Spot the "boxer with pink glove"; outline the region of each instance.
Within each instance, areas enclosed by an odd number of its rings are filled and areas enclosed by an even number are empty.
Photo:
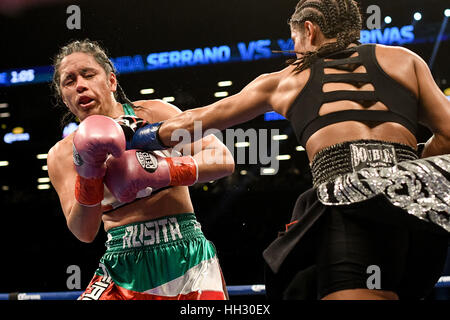
[[[106,161],[109,154],[115,157],[120,157],[125,150],[126,146],[125,136],[120,125],[111,118],[100,115],[93,115],[83,120],[73,138],[73,158],[77,175],[75,189],[75,197],[78,202],[85,206],[96,206],[102,201],[104,189],[103,181],[106,171]]]

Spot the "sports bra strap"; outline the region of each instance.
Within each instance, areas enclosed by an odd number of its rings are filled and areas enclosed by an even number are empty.
[[[342,59],[338,59],[329,61],[324,61],[324,68],[334,67],[337,66],[347,64],[362,64],[362,60],[360,56],[355,56],[357,57],[351,57]]]
[[[128,104],[122,104],[125,115],[133,116],[137,116],[136,115],[133,108]]]
[[[340,74],[325,74],[324,77],[323,81],[324,83],[337,82],[363,82],[367,83],[372,81],[367,73],[342,73]]]
[[[360,91],[344,90],[341,90],[337,91],[325,92],[324,95],[323,103],[332,102],[341,100],[362,101],[374,101],[378,100],[377,96],[375,91]]]

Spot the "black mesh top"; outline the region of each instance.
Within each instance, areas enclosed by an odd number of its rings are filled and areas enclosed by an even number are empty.
[[[310,77],[304,88],[297,97],[287,113],[287,117],[290,121],[300,144],[305,146],[310,136],[320,129],[334,123],[346,121],[366,121],[395,122],[401,124],[415,135],[418,125],[418,99],[406,88],[386,74],[378,64],[375,54],[375,44],[364,44],[337,52],[317,60],[312,64]],[[319,110],[324,103],[343,100],[357,101],[365,105],[364,102],[382,102],[389,110],[346,110],[334,112],[319,117]],[[327,83],[340,83],[353,83],[359,86],[369,83],[373,85],[375,91],[361,91],[343,90],[327,92],[323,92],[323,85]],[[324,68],[331,68],[348,71],[348,73],[330,74],[325,74]],[[355,73],[354,70],[363,64],[368,73]],[[357,51],[359,56],[350,57]]]

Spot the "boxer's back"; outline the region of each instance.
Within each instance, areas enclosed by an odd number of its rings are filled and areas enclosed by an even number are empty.
[[[406,144],[414,147],[417,143],[413,132],[397,122],[382,122],[350,120],[332,123],[317,130],[307,139],[306,146],[310,160],[319,151],[328,146],[350,140],[361,139],[378,139]],[[311,74],[311,68],[295,74],[292,65],[281,72],[279,89],[273,94],[280,97],[273,100],[280,102],[273,106],[276,111],[288,117],[292,114],[293,105],[299,95],[320,96],[330,92],[341,91],[375,92],[376,88],[369,80],[365,83],[329,81],[313,92],[303,92],[305,87],[309,85]],[[403,94],[410,95],[413,99],[418,97],[419,93],[418,82],[414,65],[415,56],[403,48],[382,46],[375,47],[376,61],[380,68],[379,73],[384,73],[401,87]],[[346,100],[344,99],[325,103],[321,105],[317,115],[321,116],[345,110],[367,110],[388,111],[390,107],[381,101]],[[359,77],[367,73],[365,65],[360,65],[351,70],[346,70],[338,66],[323,68],[324,75],[346,75],[355,74]],[[311,106],[310,102],[297,107],[303,109],[300,111],[302,117],[308,113]],[[348,57],[355,58],[359,55],[356,52]],[[392,88],[391,95],[396,95],[395,88]],[[326,59],[323,61],[336,61],[333,59]]]

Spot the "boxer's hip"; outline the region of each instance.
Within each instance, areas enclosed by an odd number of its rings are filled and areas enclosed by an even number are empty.
[[[409,161],[418,159],[417,151],[411,147],[403,144],[374,140],[356,140],[337,144],[323,149],[315,155],[311,165],[311,169],[315,187],[325,182],[329,182],[342,175],[358,171],[367,168],[375,168],[392,167],[403,161]]]
[[[314,180],[318,198],[322,204],[335,206],[348,205],[365,201],[379,195],[383,195],[393,205],[422,220],[431,222],[450,232],[450,155],[444,155],[420,159],[415,154],[415,150],[409,146],[379,141],[354,141],[334,146],[326,149],[316,156],[312,165]]]

